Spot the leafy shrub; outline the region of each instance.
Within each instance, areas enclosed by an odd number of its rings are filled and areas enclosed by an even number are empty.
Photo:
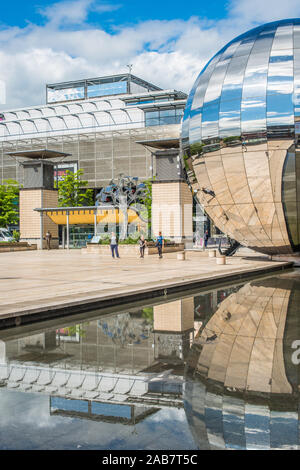
[[[138,239],[130,237],[127,238],[123,240],[119,240],[119,244],[135,244],[133,245],[137,244],[138,240]]]
[[[102,235],[99,241],[99,244],[104,245],[109,245],[110,243],[110,236],[107,234],[103,234],[105,235]]]
[[[14,241],[18,242],[20,238],[20,232],[16,231],[18,230],[13,230],[13,237]]]

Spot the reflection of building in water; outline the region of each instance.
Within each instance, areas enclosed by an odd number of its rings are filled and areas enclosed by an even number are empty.
[[[88,419],[95,421],[116,422],[129,425],[133,425],[137,424],[148,416],[157,412],[160,408],[150,408],[146,406],[138,406],[131,404],[125,404],[106,402],[101,402],[86,400],[72,400],[61,397],[52,396],[50,399],[50,415],[56,415]]]
[[[217,309],[219,304],[230,294],[239,290],[240,286],[233,286],[235,287],[230,287],[217,290],[211,292],[198,295],[194,296],[195,312],[195,319],[201,320],[205,325],[211,316]]]
[[[49,364],[72,369],[86,367],[91,370],[103,370],[107,372],[114,372],[138,373],[151,365],[154,359],[152,324],[144,317],[141,311],[137,314],[124,313],[101,317],[101,319],[88,321],[66,327],[64,322],[62,327],[23,337],[5,342],[5,357],[10,361],[33,362],[38,365]]]
[[[191,297],[153,306],[154,318],[154,348],[155,359],[162,360],[170,364],[174,364],[181,363],[186,357],[189,352],[191,343],[193,339],[194,327],[194,298]]]
[[[185,391],[185,409],[195,440],[201,448],[296,448],[299,444],[298,424],[299,420],[298,410],[299,390],[299,366],[295,360],[295,345],[300,336],[299,304],[300,298],[300,286],[299,275],[287,274],[261,281],[249,283],[223,301],[219,308],[196,337],[188,362]]]
[[[210,392],[201,381],[186,382],[185,391],[185,400],[184,404],[187,417],[194,439],[200,449],[299,449],[299,437],[298,433],[299,419],[298,407],[291,406],[289,410],[280,408],[280,403],[277,408],[272,402],[256,403],[242,397],[226,395]]]
[[[39,331],[35,334],[19,337],[15,334],[10,340],[0,341],[0,385],[13,390],[44,393],[57,398],[55,412],[66,415],[71,412],[78,417],[99,420],[118,420],[125,424],[133,424],[163,407],[182,406],[181,396],[183,379],[173,375],[171,368],[166,374],[162,374],[159,366],[157,371],[153,365],[159,363],[154,356],[153,311],[152,306],[145,309],[103,316],[98,319],[65,327],[65,319],[58,320],[56,328],[48,331]]]
[[[50,402],[57,404],[50,411],[66,415],[70,412],[79,417],[108,420],[117,419],[125,423],[124,415],[128,421],[128,407],[134,407],[132,416],[135,421],[163,407],[182,407],[183,372],[185,361],[191,347],[195,325],[200,326],[198,321],[194,323],[194,298],[186,298],[151,307],[136,308],[128,312],[109,314],[85,319],[84,323],[71,324],[64,318],[55,321],[55,326],[44,330],[37,324],[27,329],[2,331],[0,345],[0,386],[19,391],[45,394],[58,399]],[[95,403],[102,404],[95,408]]]

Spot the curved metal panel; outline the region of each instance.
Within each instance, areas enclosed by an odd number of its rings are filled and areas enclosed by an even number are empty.
[[[182,149],[188,155],[192,155],[196,179],[197,197],[217,227],[243,244],[265,253],[292,253],[300,250],[300,147],[298,156],[298,144],[300,132],[300,19],[288,19],[263,25],[241,35],[226,45],[216,54],[199,75],[188,98],[182,126]],[[292,157],[295,163],[291,168]]]

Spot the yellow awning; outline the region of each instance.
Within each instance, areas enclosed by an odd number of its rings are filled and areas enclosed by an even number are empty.
[[[94,211],[90,209],[83,209],[69,210],[62,210],[54,211],[56,210],[43,211],[51,220],[58,225],[67,225],[67,211],[69,214],[69,225],[75,225],[94,224]],[[114,223],[118,224],[123,222],[123,216],[122,212],[117,209],[112,209],[108,210],[98,209],[96,216],[97,223],[110,224]],[[132,210],[128,208],[128,222],[131,223],[136,222],[136,223],[140,222],[138,215]]]

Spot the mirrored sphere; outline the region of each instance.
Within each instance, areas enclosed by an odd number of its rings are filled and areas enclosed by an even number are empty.
[[[291,254],[300,252],[300,147],[299,139],[300,131],[300,19],[289,19],[266,24],[251,30],[228,43],[211,59],[198,76],[189,95],[183,117],[181,139],[184,160],[189,179],[200,203],[218,228],[232,238],[244,245],[266,254]]]
[[[212,316],[203,318],[203,323],[195,338],[186,362],[184,396],[184,408],[195,441],[200,449],[299,449],[300,441],[299,427],[300,379],[300,319],[299,315],[300,283],[298,273],[290,273],[276,277],[273,277],[248,283],[220,303],[217,310]]]

